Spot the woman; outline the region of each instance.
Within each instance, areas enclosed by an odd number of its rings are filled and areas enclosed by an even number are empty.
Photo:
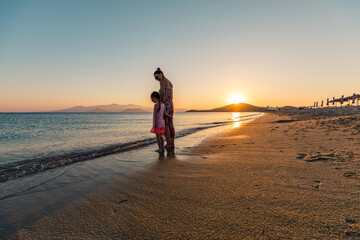
[[[164,148],[174,148],[175,128],[174,130],[173,119],[174,110],[173,101],[173,86],[171,82],[166,78],[165,77],[161,69],[157,67],[157,69],[154,73],[154,78],[158,81],[160,82],[160,91],[159,91],[161,98],[161,102],[165,104],[165,111],[166,113],[164,117],[165,121],[165,134],[166,142],[167,142]]]

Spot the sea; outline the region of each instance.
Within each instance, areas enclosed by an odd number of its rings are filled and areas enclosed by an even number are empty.
[[[152,126],[152,113],[0,113],[0,182],[6,181],[30,174],[77,162],[84,161],[104,156],[143,148],[156,143],[154,134],[149,132]],[[182,113],[174,114],[174,124],[176,131],[176,138],[182,138],[203,130],[232,124],[236,127],[242,121],[258,117],[262,113],[196,112],[190,112]]]

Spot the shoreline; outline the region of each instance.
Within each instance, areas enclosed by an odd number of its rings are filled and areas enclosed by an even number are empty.
[[[149,138],[142,138],[127,142],[114,144],[110,144],[99,147],[87,148],[82,150],[78,149],[75,149],[71,151],[66,151],[66,153],[59,153],[50,155],[46,155],[40,158],[26,159],[14,162],[0,164],[0,183],[39,173],[51,169],[65,167],[63,166],[94,159],[106,156],[130,151],[145,148],[148,146],[156,143],[156,139],[153,137]],[[223,126],[231,124],[233,122],[225,119],[220,122],[210,122],[203,126],[200,126],[183,129],[177,133],[176,139],[182,138],[200,131]],[[238,121],[244,121],[250,118],[251,119],[261,114],[255,113],[251,114],[248,114],[244,116],[239,116]]]
[[[12,239],[25,239],[34,237],[38,239],[61,238],[142,239],[217,238],[221,239],[236,238],[250,239],[291,238],[343,238],[354,239],[360,236],[359,163],[360,137],[351,130],[343,131],[352,128],[346,125],[344,129],[340,126],[348,117],[330,117],[321,120],[308,116],[301,120],[290,122],[276,122],[280,120],[296,119],[296,116],[269,113],[240,127],[226,130],[194,147],[188,147],[177,153],[176,157],[149,163],[148,167],[108,181],[106,187],[92,191],[81,197],[50,211],[23,228],[13,230],[11,235]],[[335,118],[346,118],[341,120]]]

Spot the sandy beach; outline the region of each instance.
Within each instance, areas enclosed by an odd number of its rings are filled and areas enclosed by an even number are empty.
[[[224,131],[215,137],[206,140],[196,147],[186,148],[172,157],[152,162],[146,169],[139,170],[111,180],[104,186],[55,210],[45,214],[28,225],[11,233],[10,239],[360,239],[360,112],[358,108],[282,113],[268,113],[258,119]]]
[[[36,1],[0,1],[0,240],[138,240],[237,239],[241,240],[306,239],[360,239],[360,27],[360,1],[305,1],[268,0],[248,1],[233,0],[215,1],[119,1],[112,0]]]

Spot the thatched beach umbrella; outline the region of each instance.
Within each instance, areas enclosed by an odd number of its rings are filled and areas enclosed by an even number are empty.
[[[355,103],[356,94],[354,93],[353,93],[352,104],[356,104]]]
[[[359,104],[360,94],[354,94],[355,96],[354,95],[355,99],[354,101],[353,99],[353,102],[354,104],[356,99],[357,101],[357,106]]]
[[[355,94],[355,92],[353,95],[345,97],[343,97],[343,101],[345,101],[349,102],[349,105],[351,100],[352,104],[355,104],[355,100],[359,97],[357,96],[360,96],[359,94]]]
[[[336,100],[334,96],[333,98],[334,99],[329,102],[332,102],[333,105],[338,102],[340,103],[341,102],[341,98],[337,99]]]

